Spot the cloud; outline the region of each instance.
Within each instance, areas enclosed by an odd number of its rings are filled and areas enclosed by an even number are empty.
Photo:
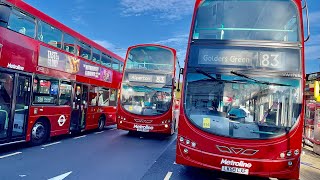
[[[99,44],[107,49],[112,52],[118,55],[123,58],[125,58],[127,49],[119,47],[112,43],[108,41],[104,40],[92,40],[95,42],[98,44]]]
[[[153,44],[158,44],[163,45],[174,48],[177,52],[177,56],[180,64],[182,66],[184,65],[185,55],[186,57],[186,52],[188,41],[189,34],[181,34],[179,35],[175,35],[167,39],[151,42]]]
[[[151,15],[153,16],[157,19],[167,19],[173,21],[182,19],[183,16],[192,14],[195,0],[165,0],[167,1],[161,0],[138,0],[140,1],[134,0],[120,0],[120,3],[122,11],[122,15],[127,16],[132,16]]]

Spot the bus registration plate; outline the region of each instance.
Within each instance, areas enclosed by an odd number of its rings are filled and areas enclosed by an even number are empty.
[[[239,174],[243,174],[248,175],[249,173],[249,169],[241,168],[226,166],[222,166],[222,167],[221,171],[235,173]]]
[[[149,132],[150,130],[142,127],[138,127],[137,130],[137,131],[144,132]]]

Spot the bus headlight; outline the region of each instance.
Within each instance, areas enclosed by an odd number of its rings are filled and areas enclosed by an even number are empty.
[[[185,138],[181,137],[179,138],[180,142],[183,142],[185,140],[183,139]]]
[[[192,142],[191,145],[194,149],[196,147],[196,143],[194,142]]]
[[[169,125],[165,124],[165,128],[168,128],[168,126]]]
[[[291,166],[293,165],[292,161],[288,161],[288,165]]]
[[[294,152],[294,155],[297,155],[295,156],[299,155],[299,150],[297,148]]]
[[[120,121],[120,124],[122,124],[122,121]]]

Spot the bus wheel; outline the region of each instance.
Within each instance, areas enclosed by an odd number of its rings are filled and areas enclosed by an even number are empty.
[[[105,118],[101,117],[100,116],[98,126],[98,130],[101,131],[104,129],[105,123]]]
[[[34,125],[32,128],[31,133],[31,144],[34,145],[39,145],[44,143],[48,139],[49,135],[49,128],[48,123],[44,120],[38,120]]]

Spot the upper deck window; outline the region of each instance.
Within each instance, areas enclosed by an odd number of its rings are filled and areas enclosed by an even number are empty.
[[[81,57],[85,58],[89,60],[91,60],[91,48],[88,44],[81,42],[79,42],[80,48],[80,53],[79,53]]]
[[[111,66],[112,58],[109,56],[103,53],[102,55],[101,62],[101,63],[103,66],[111,68]]]
[[[35,37],[35,19],[19,11],[15,10],[13,10],[11,14],[9,19],[7,28],[17,32],[19,33],[30,37],[33,38]]]
[[[294,42],[300,41],[299,32],[299,16],[295,4],[290,0],[235,0],[231,1],[221,0],[205,0],[199,7],[197,12],[193,36],[193,39],[206,39],[229,40],[262,40],[271,41]]]
[[[65,32],[63,40],[64,42],[64,50],[73,54],[77,54],[77,49],[74,47],[76,47],[75,45],[77,41],[76,40],[74,37],[66,33]]]
[[[93,61],[99,64],[100,64],[100,61],[101,51],[95,48],[92,48],[92,57],[93,55],[92,59]]]
[[[173,71],[174,61],[174,55],[172,51],[168,49],[160,47],[154,46],[142,46],[140,47],[136,47],[131,49],[128,53],[128,55],[125,69],[137,69],[150,70],[169,71]]]
[[[117,71],[119,71],[120,65],[120,61],[114,58],[113,59],[112,68]]]
[[[60,48],[62,47],[61,43],[62,37],[62,31],[44,22],[39,20],[38,23],[38,32],[37,36],[38,40],[39,40],[46,43],[58,48]]]

